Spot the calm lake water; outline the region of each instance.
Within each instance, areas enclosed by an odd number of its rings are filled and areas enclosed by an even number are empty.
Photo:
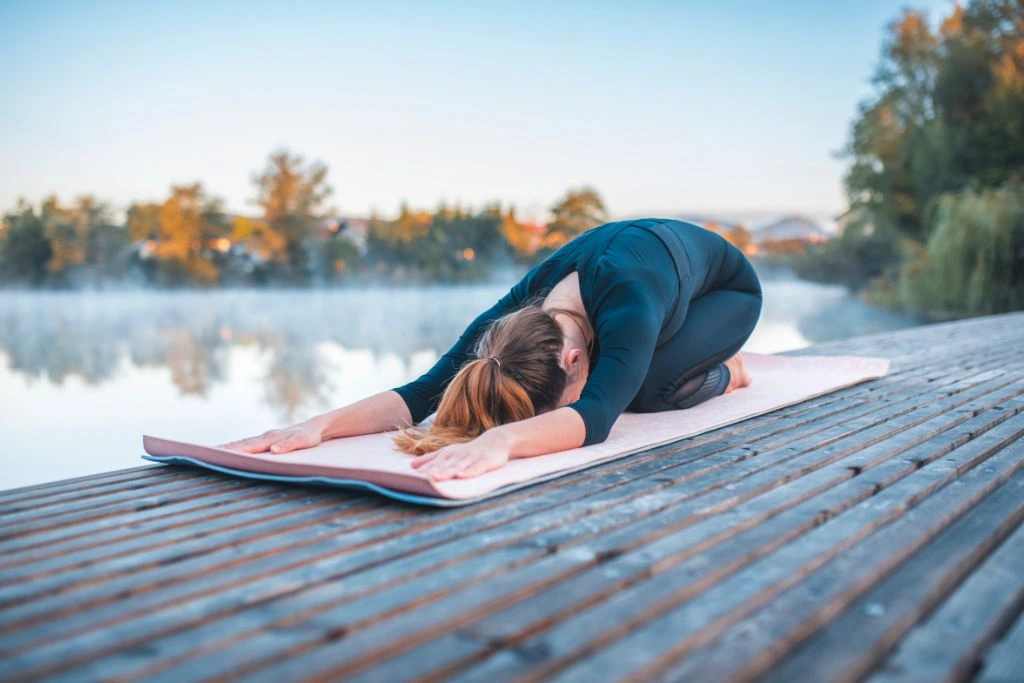
[[[0,421],[5,444],[0,459],[0,489],[139,465],[142,433],[213,443],[249,435],[292,422],[408,381],[429,367],[473,317],[507,291],[506,285],[378,289],[189,292],[71,293],[0,292]],[[817,342],[914,325],[916,320],[867,307],[841,289],[789,279],[764,278],[765,308],[746,350],[769,352],[799,348]]]

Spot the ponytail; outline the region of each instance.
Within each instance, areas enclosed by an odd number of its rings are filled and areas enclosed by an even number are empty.
[[[400,450],[413,455],[428,453],[450,444],[468,442],[491,427],[528,418],[535,414],[530,398],[522,386],[502,372],[500,365],[491,358],[479,358],[466,363],[451,381],[442,398],[433,424],[428,427],[415,427],[403,430],[392,438]]]
[[[497,319],[481,337],[476,350],[477,357],[462,366],[444,391],[433,422],[430,426],[405,428],[392,437],[398,450],[414,455],[429,453],[451,444],[468,442],[492,427],[525,419],[555,407],[567,383],[567,375],[558,363],[563,341],[561,330],[554,319],[538,305],[530,305]]]

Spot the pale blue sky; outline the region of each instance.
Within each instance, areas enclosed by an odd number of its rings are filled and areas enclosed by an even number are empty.
[[[271,151],[282,146],[329,164],[333,206],[345,214],[393,213],[401,200],[431,208],[443,199],[477,205],[492,198],[514,203],[536,218],[567,188],[587,183],[601,191],[614,215],[695,211],[773,211],[838,212],[844,207],[841,180],[845,163],[832,155],[843,146],[857,102],[867,94],[886,25],[906,3],[895,0],[623,2],[286,2],[0,2],[0,210],[12,208],[19,196],[95,194],[122,209],[131,200],[160,199],[172,184],[200,180],[235,211],[251,211],[251,177]],[[948,12],[949,0],[910,1],[937,16]]]

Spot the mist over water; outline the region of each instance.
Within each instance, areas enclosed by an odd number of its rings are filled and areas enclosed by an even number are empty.
[[[369,289],[86,292],[7,292],[0,294],[0,414],[6,446],[0,459],[0,489],[138,465],[143,433],[206,442],[220,442],[284,425],[406,382],[427,369],[473,318],[506,292],[511,282],[502,284]],[[915,325],[917,320],[868,307],[841,289],[773,275],[763,280],[766,307],[746,350],[772,352],[798,348],[817,342]]]

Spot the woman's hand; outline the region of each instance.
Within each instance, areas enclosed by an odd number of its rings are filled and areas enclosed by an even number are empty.
[[[302,449],[311,448],[320,444],[322,440],[322,429],[319,425],[308,422],[304,422],[287,428],[269,430],[260,435],[223,444],[217,447],[231,450],[235,450],[253,454],[269,451],[274,454],[280,454]]]
[[[509,448],[488,438],[486,433],[469,442],[450,445],[433,452],[416,457],[412,461],[412,466],[435,481],[444,481],[449,479],[474,477],[502,467],[507,464],[510,458]]]

